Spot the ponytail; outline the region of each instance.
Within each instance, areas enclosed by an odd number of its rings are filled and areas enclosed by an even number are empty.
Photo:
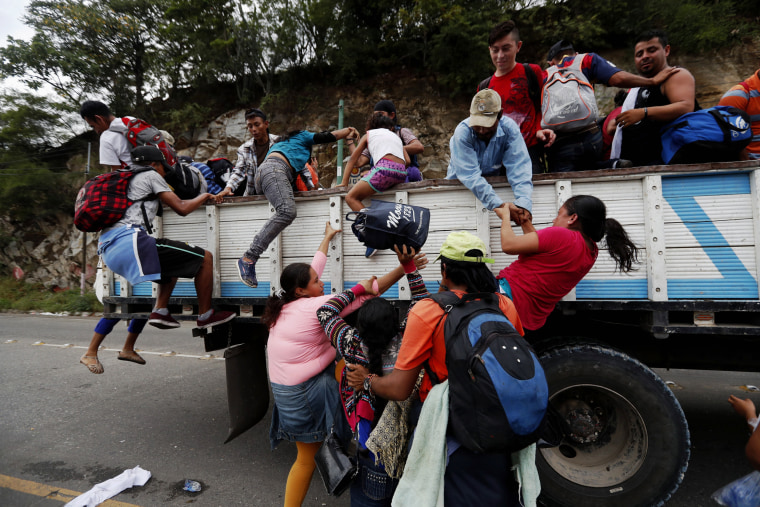
[[[620,223],[614,219],[606,218],[606,207],[602,201],[596,197],[588,195],[577,195],[568,199],[563,205],[569,215],[577,214],[579,220],[581,232],[587,237],[596,243],[600,242],[606,235],[606,245],[611,257],[615,260],[617,269],[626,273],[633,270],[632,264],[638,262],[637,249]]]
[[[275,325],[285,304],[292,302],[300,297],[295,293],[297,288],[304,288],[308,285],[311,274],[311,265],[303,263],[294,263],[286,267],[283,271],[280,277],[280,284],[282,288],[276,295],[268,297],[263,314],[260,321],[270,330]]]
[[[628,234],[620,223],[614,219],[608,218],[605,222],[605,240],[608,251],[611,257],[615,260],[617,268],[622,272],[629,272],[635,269],[631,265],[638,262],[638,256],[636,246],[629,238]]]

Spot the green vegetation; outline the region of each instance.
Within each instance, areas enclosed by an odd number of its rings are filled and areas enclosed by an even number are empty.
[[[522,59],[541,63],[548,48],[560,38],[572,40],[579,49],[630,48],[636,35],[651,28],[664,29],[679,52],[701,52],[735,44],[760,33],[756,16],[760,8],[759,0],[622,0],[613,2],[598,0],[448,0],[271,0],[264,2],[241,0],[31,0],[24,20],[36,33],[31,41],[11,39],[0,51],[0,76],[17,76],[34,89],[45,83],[53,87],[63,101],[74,111],[85,98],[98,98],[112,105],[117,115],[133,113],[163,125],[176,121],[182,107],[167,112],[161,105],[194,89],[219,90],[219,86],[229,86],[235,94],[225,98],[228,108],[236,104],[248,105],[282,89],[299,89],[306,81],[338,85],[403,67],[434,75],[454,93],[469,91],[491,68],[486,49],[487,33],[496,22],[512,18],[519,24],[523,42]],[[197,106],[187,122],[199,121]]]
[[[760,0],[523,0],[268,0],[264,2],[249,0],[31,0],[23,20],[35,32],[30,42],[9,37],[6,46],[0,49],[0,78],[15,77],[33,91],[47,84],[58,94],[54,99],[16,92],[0,96],[0,214],[23,223],[40,214],[71,213],[71,203],[82,179],[69,177],[67,164],[76,153],[83,153],[85,141],[97,139],[93,132],[71,139],[78,129],[64,120],[79,122],[78,108],[86,98],[106,101],[117,116],[132,114],[176,133],[200,126],[224,110],[276,103],[279,97],[303,96],[288,106],[302,111],[309,108],[308,88],[348,84],[400,68],[435,78],[446,93],[467,95],[493,70],[487,49],[487,35],[495,23],[511,18],[517,22],[523,43],[519,61],[543,63],[547,49],[559,39],[570,39],[579,51],[632,47],[636,35],[652,27],[667,31],[675,52],[700,53],[740,44],[760,34]]]
[[[0,311],[14,310],[19,311],[39,311],[55,313],[66,312],[99,312],[103,310],[94,293],[89,292],[81,297],[79,289],[64,290],[57,292],[46,288],[40,284],[31,284],[10,278],[1,278],[0,283]]]

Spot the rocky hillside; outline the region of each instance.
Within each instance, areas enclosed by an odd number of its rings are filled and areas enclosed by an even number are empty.
[[[362,131],[375,103],[382,99],[392,99],[396,106],[400,123],[414,131],[426,148],[419,162],[424,175],[427,179],[444,177],[448,161],[448,141],[457,123],[467,117],[470,97],[451,97],[430,78],[400,72],[393,75],[382,75],[364,81],[353,87],[323,88],[313,82],[297,93],[276,95],[259,106],[269,114],[271,132],[279,133],[298,128],[316,131],[336,129],[338,124],[338,107],[340,100],[344,100],[344,126],[353,126]],[[50,287],[78,287],[80,278],[82,234],[73,227],[69,217],[59,217],[56,221],[36,224],[37,231],[46,239],[39,241],[14,240],[0,255],[0,263],[11,267],[16,274],[32,282],[40,282]],[[726,90],[756,71],[760,46],[746,46],[717,54],[679,56],[672,53],[669,63],[688,68],[695,75],[699,102],[705,107],[714,105]],[[235,161],[237,147],[248,138],[244,123],[244,110],[237,109],[228,111],[210,122],[208,126],[188,132],[174,134],[178,151],[201,161],[222,155]],[[330,186],[335,179],[337,147],[333,144],[314,147],[320,163],[320,179],[323,186]],[[623,69],[635,72],[630,52],[617,51],[602,54]],[[97,264],[96,235],[87,234],[88,279],[92,280],[93,267]],[[611,110],[612,98],[617,90],[596,86],[600,109],[605,112]],[[81,171],[81,157],[70,164],[72,169]],[[18,238],[23,237],[23,231],[18,231]]]

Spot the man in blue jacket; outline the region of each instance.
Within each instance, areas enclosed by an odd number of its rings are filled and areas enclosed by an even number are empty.
[[[525,212],[531,217],[532,203],[532,166],[526,145],[516,123],[508,117],[502,115],[502,102],[498,93],[491,89],[485,89],[478,92],[473,98],[470,109],[470,116],[458,125],[450,141],[451,156],[448,168],[446,179],[457,179],[475,194],[487,209],[491,210],[508,205],[512,217],[522,216]],[[515,197],[514,203],[506,204],[484,177],[506,175]]]

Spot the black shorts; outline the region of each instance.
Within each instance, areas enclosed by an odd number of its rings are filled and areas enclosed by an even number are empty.
[[[167,283],[173,278],[194,278],[201,266],[205,256],[205,249],[186,243],[165,238],[156,238],[156,244],[161,270],[161,279],[156,283]]]

